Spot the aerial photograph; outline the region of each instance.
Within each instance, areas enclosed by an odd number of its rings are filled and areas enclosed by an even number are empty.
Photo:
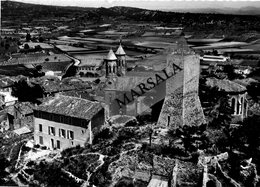
[[[0,25],[0,186],[43,187],[260,187],[260,1],[206,1],[137,0],[1,0]]]

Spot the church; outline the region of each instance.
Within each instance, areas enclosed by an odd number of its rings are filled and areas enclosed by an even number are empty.
[[[167,49],[160,54],[165,62],[161,63],[157,66],[151,65],[148,60],[146,65],[150,66],[149,70],[139,70],[127,71],[127,67],[126,54],[121,44],[119,46],[115,54],[111,49],[104,61],[104,70],[106,73],[106,85],[104,90],[105,94],[105,119],[107,120],[113,116],[118,115],[138,116],[146,114],[152,115],[157,114],[157,125],[164,127],[174,128],[185,125],[199,125],[205,122],[204,116],[198,95],[198,88],[200,69],[200,63],[199,56],[194,53],[188,46],[184,38],[180,38]]]

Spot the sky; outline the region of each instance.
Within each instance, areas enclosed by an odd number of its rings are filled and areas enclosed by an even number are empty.
[[[53,5],[68,6],[91,7],[102,7],[123,6],[127,6],[143,8],[150,9],[166,9],[170,10],[179,9],[187,9],[208,8],[219,8],[217,9],[226,8],[238,8],[250,6],[256,7],[260,7],[260,1],[246,1],[238,0],[236,1],[232,0],[230,1],[224,0],[172,0],[14,0],[27,3],[42,4]]]

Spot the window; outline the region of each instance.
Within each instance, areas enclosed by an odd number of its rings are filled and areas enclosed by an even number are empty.
[[[39,142],[42,146],[43,144],[43,137],[41,136],[39,136]]]
[[[57,140],[57,149],[61,149],[60,148],[61,145],[59,140]]]
[[[67,138],[73,140],[74,138],[74,132],[69,130],[67,132]]]
[[[54,148],[54,139],[51,139],[51,148]]]
[[[66,131],[63,129],[59,129],[59,136],[63,138],[66,138]]]
[[[49,127],[49,135],[51,135],[55,136],[55,128],[53,127]]]
[[[42,124],[39,124],[39,132],[42,132]]]
[[[85,132],[85,130],[81,130],[81,133],[84,134]]]
[[[113,67],[113,73],[117,72],[116,71],[116,67],[114,65]]]
[[[243,107],[244,106],[243,97],[241,97],[240,102],[240,113],[241,115],[244,110]]]

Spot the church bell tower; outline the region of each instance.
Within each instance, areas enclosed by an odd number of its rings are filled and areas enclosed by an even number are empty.
[[[126,54],[121,44],[120,42],[120,44],[115,54],[116,54],[117,60],[118,73],[122,76],[124,76],[126,73],[127,66],[126,63]]]

